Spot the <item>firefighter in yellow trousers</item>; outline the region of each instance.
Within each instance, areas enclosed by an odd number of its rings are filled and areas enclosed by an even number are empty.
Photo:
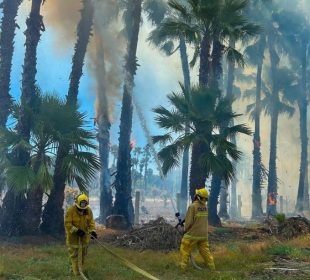
[[[88,243],[89,245],[90,238],[97,238],[97,235],[95,231],[95,224],[92,211],[90,207],[88,206],[89,202],[88,196],[84,194],[80,194],[76,199],[75,204],[68,209],[66,213],[65,218],[66,243],[70,256],[72,267],[73,274],[77,276],[79,275],[79,249],[82,250],[80,263],[83,265],[85,261],[85,257],[87,253]]]
[[[185,223],[185,233],[181,242],[180,253],[181,254],[180,267],[184,271],[188,263],[189,259],[193,246],[197,244],[200,253],[210,270],[214,271],[215,269],[214,261],[209,249],[208,236],[208,211],[206,203],[208,199],[208,192],[205,188],[201,188],[196,190],[195,199],[193,203],[189,206],[186,214]]]

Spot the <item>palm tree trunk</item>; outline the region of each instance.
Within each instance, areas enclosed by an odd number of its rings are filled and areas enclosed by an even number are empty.
[[[301,60],[302,68],[302,82],[301,80],[302,87],[302,95],[298,103],[299,110],[300,114],[300,129],[301,149],[301,153],[300,170],[298,191],[296,207],[296,212],[302,212],[304,209],[304,204],[305,200],[304,196],[305,192],[305,182],[308,166],[308,148],[307,115],[308,104],[307,99],[307,54],[308,44],[305,42],[303,42],[303,51]]]
[[[276,167],[277,153],[277,138],[278,120],[279,112],[278,108],[279,100],[279,93],[276,81],[278,62],[279,64],[279,58],[276,52],[275,47],[274,37],[271,33],[268,38],[271,67],[272,92],[272,98],[271,121],[270,144],[269,171],[268,182],[267,208],[267,215],[275,215],[277,211],[275,202],[272,206],[268,202],[269,196],[272,194],[275,198],[277,195],[277,171]]]
[[[228,212],[228,206],[227,208],[228,202],[228,184],[226,184],[223,180],[222,183],[220,193],[220,207],[218,215],[221,218],[226,219],[226,220],[230,218]]]
[[[1,23],[0,51],[0,127],[4,127],[6,125],[7,119],[9,115],[11,104],[10,86],[11,80],[12,59],[14,50],[14,44],[15,30],[17,25],[15,20],[17,16],[18,9],[22,1],[23,0],[5,0],[2,2],[3,16]]]
[[[36,81],[36,75],[37,71],[36,67],[37,59],[37,48],[41,35],[41,31],[44,31],[44,27],[42,17],[40,11],[42,0],[32,0],[31,12],[26,21],[27,29],[25,33],[26,39],[25,46],[26,47],[22,77],[21,109],[17,126],[17,130],[19,134],[25,142],[29,142],[30,137],[31,121],[29,110],[35,110],[37,97],[35,85]],[[10,205],[3,204],[3,209],[10,212],[11,216],[1,222],[3,222],[2,227],[15,227],[19,229],[18,231],[14,228],[8,228],[6,232],[10,232],[16,235],[23,234],[33,230],[27,222],[29,217],[25,215],[21,215],[21,213],[30,212],[33,204],[34,203],[30,202],[31,196],[29,192],[26,197],[30,199],[25,201],[25,197],[21,194],[14,196],[16,201]],[[29,163],[30,157],[29,152],[19,147],[15,152],[14,164],[21,166],[25,166]],[[11,198],[5,201],[11,202]],[[35,201],[40,204],[43,201]],[[35,213],[41,217],[41,213]],[[8,194],[12,197],[10,193]]]
[[[183,150],[182,167],[181,189],[181,193],[180,198],[181,198],[180,205],[180,211],[182,216],[186,215],[188,196],[188,180],[189,158],[189,147],[185,147],[184,152]],[[180,53],[184,82],[184,86],[187,91],[190,90],[190,75],[188,59],[186,45],[185,41],[183,37],[180,37]],[[188,124],[186,124],[185,131],[185,135],[189,134],[190,130]]]
[[[52,189],[46,205],[43,212],[42,223],[40,227],[41,231],[45,233],[57,235],[64,235],[64,224],[63,220],[64,214],[63,208],[66,177],[62,168],[63,161],[70,151],[70,146],[60,143],[57,153],[55,165],[55,169],[53,179],[53,189]],[[80,80],[82,74],[86,52],[92,29],[94,12],[93,6],[91,0],[83,0],[83,8],[81,11],[81,18],[77,28],[77,42],[76,42],[74,55],[72,61],[72,70],[70,76],[70,84],[68,92],[67,101],[68,105],[76,106]]]
[[[256,89],[256,104],[254,122],[255,120],[255,129],[253,139],[253,171],[252,194],[252,219],[256,219],[262,217],[263,213],[262,205],[261,186],[262,168],[261,155],[260,132],[260,123],[261,101],[261,97],[262,75],[262,69],[264,57],[264,53],[266,45],[266,41],[265,38],[262,38],[259,50],[259,61],[257,66]]]
[[[221,177],[214,174],[213,173],[211,184],[211,188],[210,195],[208,203],[208,205],[209,217],[208,215],[209,224],[213,226],[221,226],[221,221],[218,215],[217,210],[218,200],[221,188]]]
[[[5,127],[10,111],[11,103],[10,86],[11,78],[12,60],[14,49],[14,45],[15,29],[17,26],[15,19],[16,19],[19,6],[23,0],[5,0],[2,2],[3,16],[1,22],[0,51],[0,128]],[[11,232],[13,227],[5,223],[8,218],[11,222],[15,222],[15,218],[11,214],[14,209],[14,203],[21,204],[14,201],[16,198],[12,190],[8,190],[4,199],[3,205],[0,209],[0,234],[8,235],[12,234],[16,234]],[[1,179],[0,183],[4,185],[4,181],[1,175]],[[17,217],[21,216],[17,213]]]
[[[133,110],[132,97],[134,85],[134,77],[137,68],[136,55],[141,20],[142,0],[134,0],[128,3],[127,31],[128,39],[125,73],[124,90],[123,96],[120,124],[119,148],[117,164],[117,172],[115,180],[115,184],[116,194],[113,212],[116,214],[123,215],[126,219],[129,227],[134,223],[134,214],[131,193],[131,155],[130,138],[132,126],[132,116]]]
[[[197,142],[193,144],[192,151],[191,161],[190,178],[190,196],[193,202],[195,194],[195,190],[201,188],[205,186],[206,176],[200,163],[201,161],[201,157],[205,152],[206,148],[207,148],[204,142]]]
[[[210,63],[209,61],[210,55],[210,42],[209,38],[205,35],[202,40],[200,47],[200,58],[199,77],[199,85],[202,86],[207,86],[208,84],[210,72],[209,74]]]
[[[101,36],[96,40],[96,70],[97,92],[97,106],[96,111],[98,126],[98,132],[97,137],[99,145],[99,156],[101,165],[100,174],[100,209],[99,220],[102,224],[106,224],[106,219],[112,212],[112,191],[110,185],[109,155],[110,145],[110,131],[111,123],[109,117],[109,105],[107,95],[107,91],[106,86],[107,82],[106,78],[105,59],[105,55]]]
[[[109,119],[106,114],[102,114],[98,120],[98,133],[99,151],[99,155],[101,164],[100,177],[100,214],[99,218],[100,222],[104,224],[106,223],[106,219],[112,212],[112,191],[110,185],[110,173],[108,163],[109,165],[109,154],[110,132],[110,127],[111,125]]]

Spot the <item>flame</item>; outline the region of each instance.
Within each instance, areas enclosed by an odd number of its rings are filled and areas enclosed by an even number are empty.
[[[268,195],[268,202],[269,206],[273,206],[277,204],[276,193],[272,192],[271,191]]]
[[[130,148],[131,150],[135,148],[136,144],[136,141],[132,139],[131,141],[130,139],[130,144],[129,142]]]

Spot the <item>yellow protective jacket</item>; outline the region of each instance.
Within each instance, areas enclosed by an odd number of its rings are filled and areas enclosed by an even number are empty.
[[[194,240],[207,240],[208,238],[208,212],[207,205],[197,200],[196,200],[189,206],[186,214],[185,223],[185,231],[184,238]]]
[[[69,208],[66,213],[64,223],[65,223],[66,239],[66,243],[68,247],[78,248],[79,242],[79,238],[76,233],[78,229],[83,230],[86,234],[81,238],[81,242],[84,247],[89,243],[90,237],[89,233],[95,230],[95,224],[92,211],[90,207],[80,212],[75,205]]]

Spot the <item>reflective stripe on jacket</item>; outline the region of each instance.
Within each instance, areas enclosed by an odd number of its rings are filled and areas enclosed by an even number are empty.
[[[189,206],[186,214],[185,223],[185,233],[184,238],[195,240],[207,240],[208,238],[208,212],[207,205],[197,200],[196,200]]]
[[[81,242],[83,246],[88,245],[90,238],[89,233],[95,230],[95,224],[92,211],[90,207],[80,212],[75,205],[69,208],[66,213],[64,223],[65,223],[66,239],[67,246],[73,247],[78,247],[79,243],[79,238],[76,233],[78,229],[83,230],[86,234],[81,238]]]

